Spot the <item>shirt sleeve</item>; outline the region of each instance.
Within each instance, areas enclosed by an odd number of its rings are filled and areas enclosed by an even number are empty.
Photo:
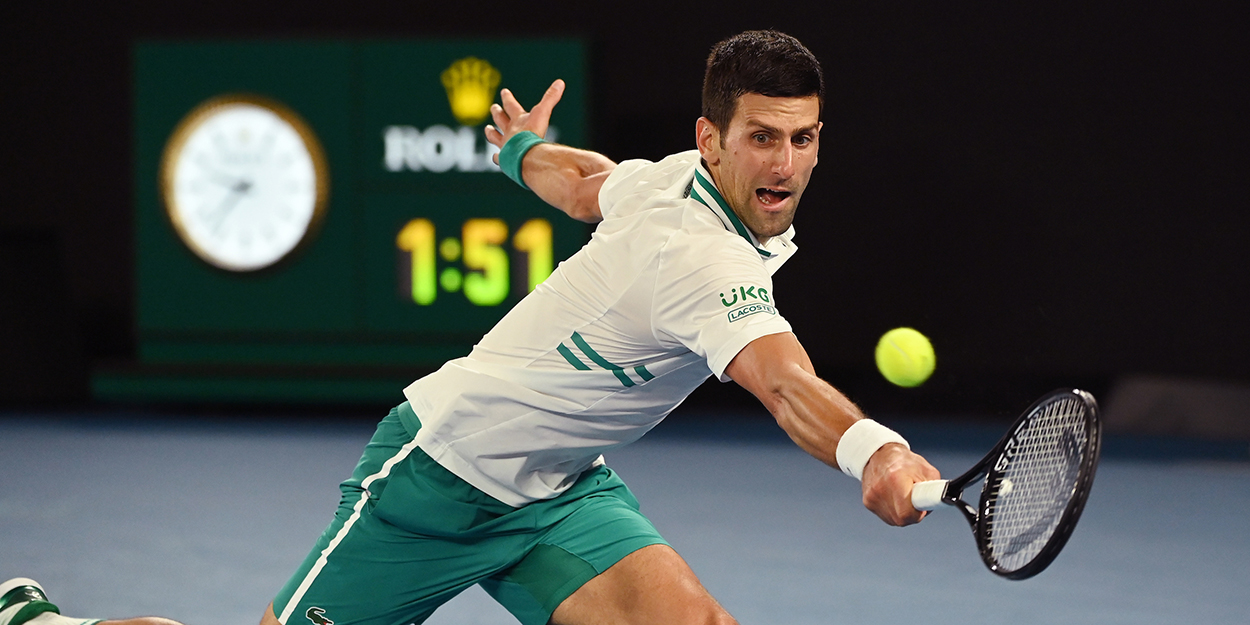
[[[665,191],[675,184],[689,180],[692,175],[692,167],[699,159],[698,150],[691,150],[671,155],[656,163],[641,159],[627,160],[619,163],[600,188],[598,199],[601,212],[605,219],[635,210],[645,209],[648,200]]]
[[[656,289],[654,322],[660,337],[677,341],[706,360],[710,370],[722,382],[730,381],[723,371],[733,359],[748,343],[759,337],[791,331],[791,326],[780,314],[775,305],[771,276],[750,245],[735,235],[726,232],[725,236],[674,236],[662,256]]]
[[[649,161],[638,159],[633,159],[620,162],[609,175],[600,189],[598,196],[599,205],[601,213],[605,219],[611,216],[621,199],[635,191],[639,177],[648,166],[654,164]]]

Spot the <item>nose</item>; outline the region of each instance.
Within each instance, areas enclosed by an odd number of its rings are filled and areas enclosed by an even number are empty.
[[[794,175],[795,171],[794,161],[795,157],[795,148],[790,142],[787,141],[778,143],[778,147],[773,154],[772,173],[783,179],[788,179]]]

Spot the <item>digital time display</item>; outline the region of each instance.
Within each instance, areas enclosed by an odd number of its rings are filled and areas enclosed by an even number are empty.
[[[528,293],[553,272],[553,234],[550,222],[542,218],[534,218],[524,222],[514,233],[510,233],[505,220],[494,218],[471,218],[463,222],[458,238],[450,235],[440,239],[433,222],[425,217],[408,221],[396,236],[395,243],[400,255],[399,288],[401,295],[419,306],[431,306],[438,300],[440,291],[449,294],[460,293],[473,305],[486,307],[500,305],[506,301],[514,282],[511,258],[518,258],[524,265],[515,275],[524,276],[523,288]]]
[[[547,37],[534,39],[416,39],[139,42],[134,53],[136,274],[138,354],[143,365],[258,366],[340,372],[348,382],[316,391],[329,397],[391,366],[407,377],[413,367],[432,367],[464,354],[512,308],[552,274],[555,264],[577,252],[591,233],[585,224],[567,218],[501,173],[483,130],[502,87],[532,107],[557,77],[568,84],[549,126],[547,140],[585,148],[587,65],[582,41]]]

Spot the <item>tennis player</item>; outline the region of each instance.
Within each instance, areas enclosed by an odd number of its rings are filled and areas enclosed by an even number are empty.
[[[406,400],[382,421],[352,477],[344,483],[336,518],[266,612],[261,625],[403,625],[423,622],[439,606],[476,583],[526,625],[735,623],[645,517],[626,485],[604,462],[602,454],[639,439],[711,375],[752,391],[803,450],[861,480],[866,507],[892,526],[916,523],[924,516],[909,504],[912,484],[940,476],[892,430],[867,419],[844,395],[816,376],[807,354],[780,313],[771,277],[796,251],[792,221],[817,161],[824,90],[819,62],[798,40],[774,31],[750,31],[716,44],[707,62],[702,113],[695,126],[696,149],[651,162],[637,160],[615,163],[602,155],[542,141],[565,84],[558,79],[529,112],[505,89],[485,132],[506,175],[575,219],[599,223],[590,242],[519,303],[471,352],[404,389]]]

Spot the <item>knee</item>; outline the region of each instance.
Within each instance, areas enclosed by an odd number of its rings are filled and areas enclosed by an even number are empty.
[[[277,618],[273,609],[273,604],[271,603],[266,609],[261,620],[260,625],[281,625],[280,621]]]
[[[723,608],[719,604],[715,604],[713,609],[709,611],[705,618],[701,620],[701,625],[739,625],[737,620],[733,617]]]

